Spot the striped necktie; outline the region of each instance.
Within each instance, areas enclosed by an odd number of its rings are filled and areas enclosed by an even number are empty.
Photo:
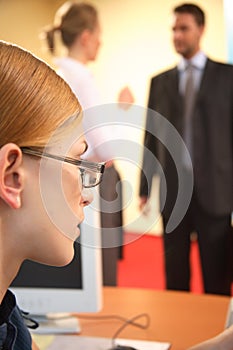
[[[186,80],[184,94],[184,119],[183,117],[184,123],[184,133],[183,135],[185,143],[189,151],[191,158],[192,158],[193,149],[192,140],[192,119],[193,113],[196,94],[194,83],[193,75],[194,67],[190,64],[188,64],[186,68]],[[187,161],[185,161],[185,165],[187,165]]]

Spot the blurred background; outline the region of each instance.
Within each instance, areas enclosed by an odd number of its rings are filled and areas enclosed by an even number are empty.
[[[171,39],[171,15],[173,7],[181,3],[181,1],[167,0],[160,1],[152,0],[137,1],[133,0],[91,0],[90,2],[96,6],[99,12],[102,31],[102,45],[97,60],[91,66],[104,98],[107,102],[115,102],[119,90],[125,85],[129,86],[135,98],[135,104],[146,108],[149,84],[151,76],[175,64],[178,58],[174,51]],[[53,66],[53,61],[39,37],[41,29],[45,26],[52,23],[56,10],[65,2],[61,0],[0,0],[0,38],[17,44],[26,48]],[[231,0],[214,0],[191,1],[201,6],[206,13],[207,19],[206,32],[201,46],[211,58],[226,62],[229,57],[228,47],[227,28],[231,22],[228,15],[233,12],[225,9],[225,5],[232,7]],[[154,212],[158,210],[156,199],[151,203],[153,216],[149,215],[145,218],[141,218],[140,222],[135,220],[139,215],[138,206],[138,187],[140,166],[132,168],[130,164],[123,164],[118,160],[117,165],[122,177],[132,188],[132,197],[124,211],[124,221],[128,231],[141,233],[146,225],[150,234],[161,234],[160,220],[154,221]],[[143,129],[137,141],[142,143],[143,138]],[[138,164],[140,165],[142,155],[138,153]],[[156,179],[153,191],[157,191]],[[142,127],[144,124],[144,116],[142,116]]]

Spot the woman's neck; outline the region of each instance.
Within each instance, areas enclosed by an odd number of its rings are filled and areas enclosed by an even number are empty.
[[[1,250],[0,259],[0,303],[1,303],[4,297],[7,290],[11,284],[17,274],[20,267],[20,263],[16,260],[15,255],[6,243],[4,239],[4,235],[3,237],[0,231],[0,252]]]
[[[16,276],[18,272],[19,268],[15,267],[13,268],[10,263],[9,261],[6,269],[5,266],[5,264],[0,261],[0,305],[5,295],[7,290]]]
[[[79,62],[80,62],[85,65],[89,62],[88,61],[85,54],[80,50],[81,51],[77,50],[71,48],[68,53],[68,57],[69,57]]]
[[[0,260],[0,304],[1,304],[4,297],[8,288],[11,283],[11,281],[9,284],[8,279],[8,277],[7,279],[5,268],[3,266],[2,262]]]

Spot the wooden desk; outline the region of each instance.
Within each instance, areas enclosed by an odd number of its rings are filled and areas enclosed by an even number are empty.
[[[144,330],[128,325],[118,337],[171,342],[172,344],[172,350],[183,350],[194,344],[214,336],[224,329],[225,322],[230,298],[225,296],[203,295],[182,292],[164,291],[158,291],[146,289],[136,289],[112,287],[103,287],[103,309],[96,315],[110,315],[115,314],[129,318],[141,313],[148,313],[150,317],[150,325],[148,329]],[[80,319],[82,330],[81,335],[86,336],[112,337],[123,322],[112,320],[88,320]]]

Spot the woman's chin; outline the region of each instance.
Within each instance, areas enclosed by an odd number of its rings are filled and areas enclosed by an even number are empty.
[[[74,249],[72,244],[72,248],[68,250],[64,251],[63,252],[63,253],[54,260],[52,264],[48,264],[58,267],[63,267],[71,263],[74,257]]]
[[[76,233],[75,231],[76,236],[75,241],[77,240],[80,235],[80,229],[78,225],[76,228]]]
[[[74,226],[72,230],[68,230],[70,231],[67,233],[64,232],[60,233],[64,236],[62,237],[65,237],[72,242],[75,242],[78,238],[80,235],[80,229],[78,225],[75,228]]]

